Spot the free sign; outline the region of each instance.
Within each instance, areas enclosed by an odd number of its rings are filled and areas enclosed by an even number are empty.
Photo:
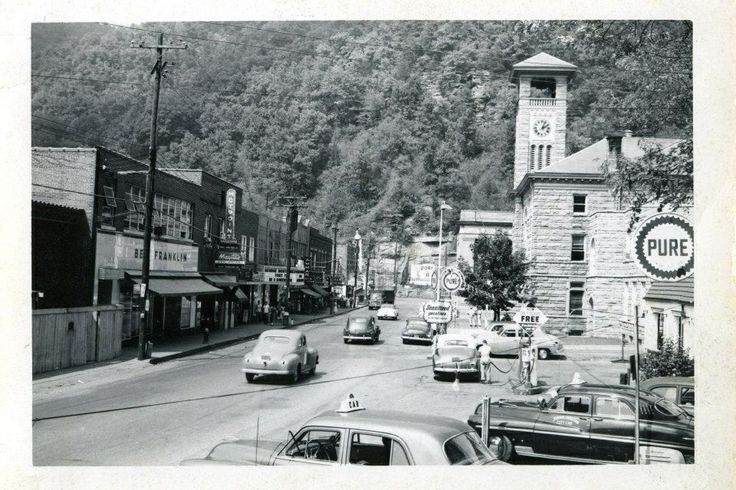
[[[637,231],[634,247],[634,254],[638,264],[646,275],[655,280],[678,281],[692,274],[694,267],[694,234],[692,224],[684,217],[669,213],[663,213],[650,217],[641,224]]]
[[[531,308],[527,307],[523,307],[513,317],[514,322],[523,326],[533,326],[535,327],[543,325],[548,319],[545,314],[535,307]]]

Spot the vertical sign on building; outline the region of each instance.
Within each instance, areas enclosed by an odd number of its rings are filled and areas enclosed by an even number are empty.
[[[226,193],[226,214],[225,237],[228,240],[235,240],[235,217],[236,195],[236,190],[231,188]]]

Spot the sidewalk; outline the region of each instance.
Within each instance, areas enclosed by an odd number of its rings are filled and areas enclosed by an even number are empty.
[[[65,392],[76,393],[101,385],[143,375],[166,367],[157,365],[169,360],[209,351],[257,337],[263,331],[275,328],[284,328],[280,325],[269,325],[258,322],[240,325],[232,329],[211,331],[208,344],[202,344],[203,336],[199,334],[156,342],[153,347],[152,359],[142,362],[137,360],[137,345],[123,347],[121,355],[113,360],[42,373],[34,375],[32,379],[32,388],[34,401]],[[318,313],[309,315],[292,314],[293,327],[331,317],[329,310],[326,309]],[[335,317],[357,310],[352,308],[337,310]],[[360,306],[356,309],[365,308]]]
[[[285,328],[281,320],[276,320],[272,325],[259,322],[238,325],[234,328],[226,330],[215,330],[210,332],[208,344],[203,344],[203,335],[191,335],[161,342],[154,342],[152,355],[150,360],[150,364],[158,364],[162,362],[203,352],[256,338],[265,330]],[[331,317],[328,307],[319,312],[312,314],[293,314],[290,318],[293,327]],[[341,315],[352,312],[354,308],[346,308],[336,311],[335,316]],[[133,349],[137,352],[137,346],[123,349]]]

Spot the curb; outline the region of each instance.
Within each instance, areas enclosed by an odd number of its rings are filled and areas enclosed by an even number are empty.
[[[258,338],[261,333],[244,336],[204,345],[188,350],[160,357],[153,357],[148,361],[154,365],[172,360],[213,350]],[[281,327],[281,329],[287,329],[324,319],[336,317],[344,314],[354,312],[367,306],[360,306],[356,308],[344,310],[333,315],[326,315],[297,322],[288,327]]]

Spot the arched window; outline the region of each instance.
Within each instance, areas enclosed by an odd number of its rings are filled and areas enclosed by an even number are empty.
[[[538,170],[541,170],[543,166],[543,158],[544,146],[540,144],[538,154],[538,161],[537,166]]]
[[[531,145],[530,148],[529,169],[530,171],[534,171],[535,153],[536,145]]]
[[[547,151],[546,156],[546,166],[549,166],[551,162],[551,145],[548,145],[546,148]]]

